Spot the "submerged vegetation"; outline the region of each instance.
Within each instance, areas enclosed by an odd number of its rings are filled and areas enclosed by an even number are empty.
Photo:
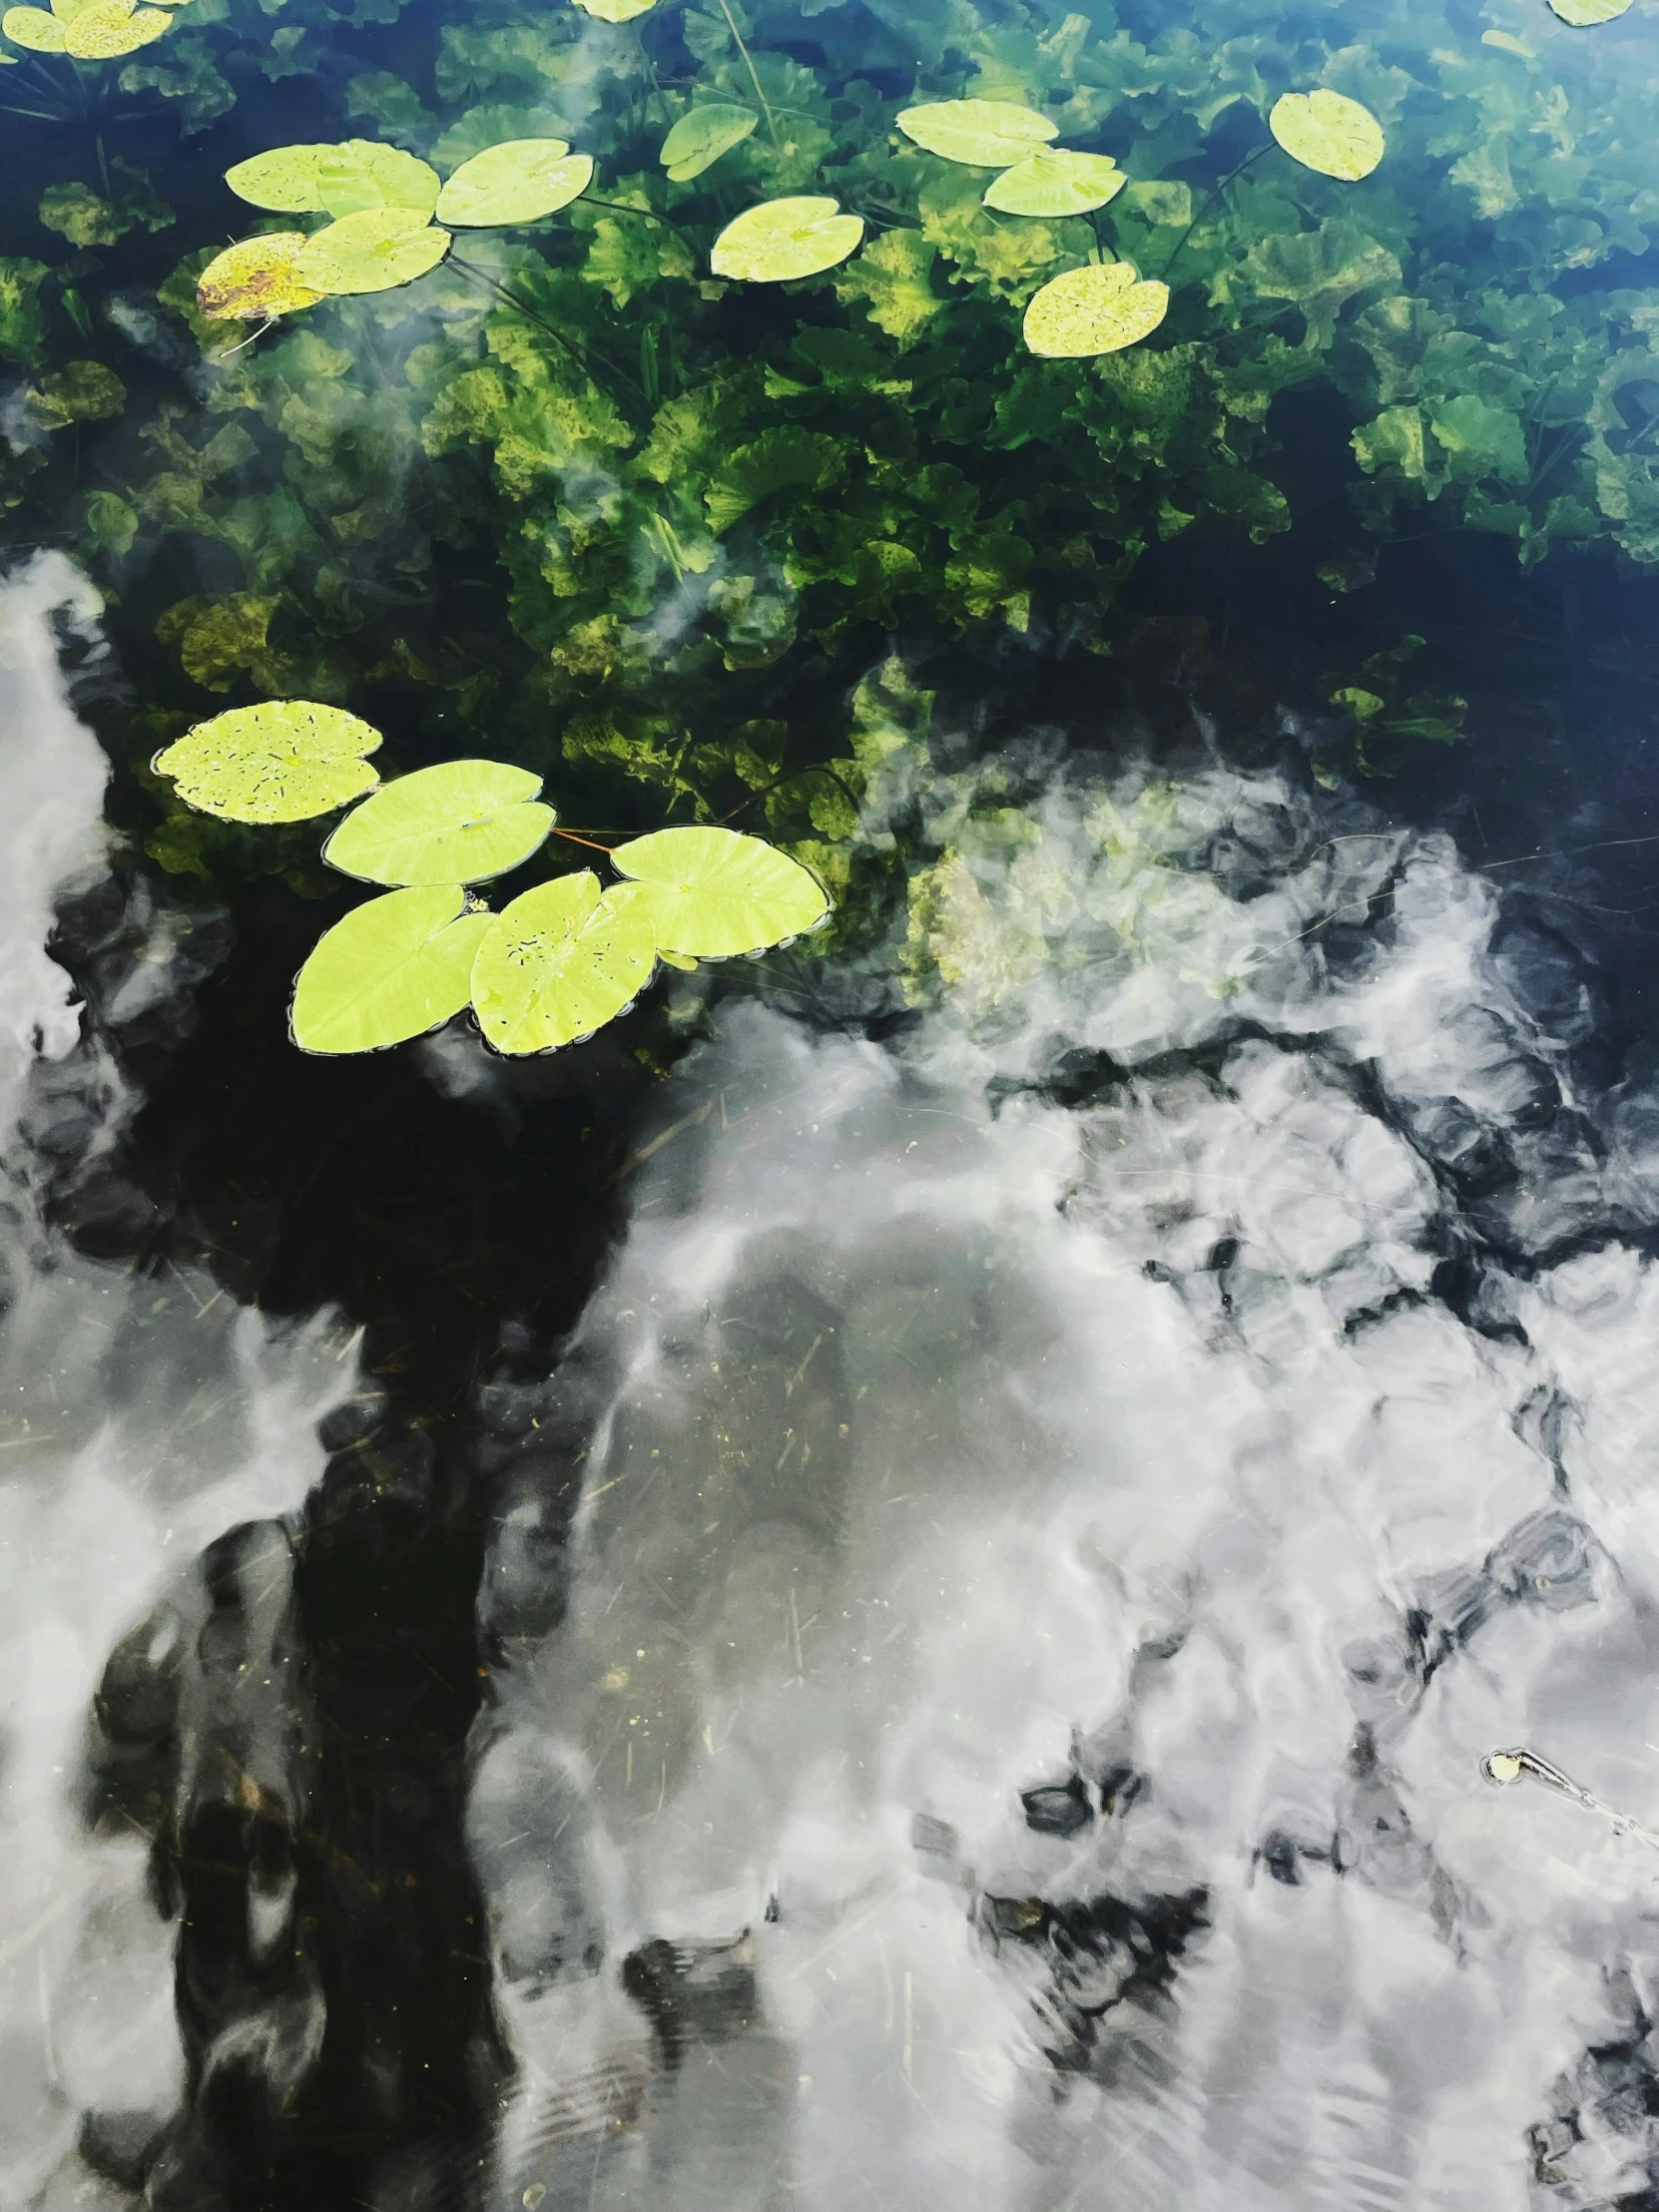
[[[40,214],[64,252],[0,264],[0,351],[29,382],[10,437],[7,501],[70,509],[79,546],[110,594],[146,607],[180,677],[177,703],[138,716],[138,763],[200,719],[205,698],[309,698],[386,722],[406,770],[467,751],[552,784],[567,824],[718,825],[744,815],[827,885],[846,929],[884,848],[858,834],[865,782],[901,736],[841,708],[871,666],[904,667],[954,640],[979,657],[1114,655],[1125,587],[1150,547],[1207,533],[1258,546],[1292,528],[1297,408],[1318,401],[1353,456],[1346,501],[1301,532],[1307,564],[1334,593],[1364,592],[1390,543],[1456,531],[1507,541],[1524,569],[1564,546],[1649,573],[1659,568],[1659,306],[1629,276],[1659,215],[1651,98],[1629,58],[1642,18],[1599,0],[1487,0],[1479,11],[1380,0],[1318,16],[1286,0],[1220,0],[1196,28],[1136,8],[875,0],[561,0],[536,14],[493,0],[419,33],[394,0],[288,0],[278,25],[251,0],[197,0],[165,46],[137,60],[36,62],[105,84],[97,177],[49,187]],[[158,103],[221,159],[233,197],[180,223],[120,146],[115,99]],[[263,852],[153,780],[152,855],[177,871],[276,866],[315,891],[315,867],[280,834]],[[1396,692],[1390,655],[1331,689],[1363,769],[1381,740],[1454,736],[1462,704]],[[388,64],[313,82],[323,140],[278,147],[259,115],[342,20]],[[127,272],[127,242],[162,229],[189,251],[146,296]]]

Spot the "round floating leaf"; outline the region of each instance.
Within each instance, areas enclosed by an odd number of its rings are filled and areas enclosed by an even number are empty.
[[[358,139],[323,148],[316,169],[321,210],[337,218],[382,208],[407,209],[429,218],[440,194],[439,176],[427,163],[396,147]]]
[[[649,12],[658,0],[576,0],[576,4],[591,16],[612,24],[623,24]]]
[[[153,42],[171,28],[172,18],[166,11],[151,7],[134,8],[131,0],[96,0],[79,11],[65,26],[65,50],[71,58],[83,60],[105,60],[123,57]]]
[[[340,708],[305,701],[270,702],[224,712],[192,728],[184,737],[155,756],[152,768],[175,782],[179,796],[195,809],[230,820],[260,824],[294,822],[327,813],[373,789],[379,778],[364,758],[382,743],[379,732]]]
[[[308,241],[303,233],[269,233],[228,248],[204,270],[198,281],[198,307],[208,319],[264,319],[315,304],[323,294],[301,283],[296,274],[296,262]]]
[[[1127,177],[1110,157],[1060,150],[1040,149],[1004,172],[985,191],[981,204],[998,212],[1027,217],[1057,218],[1083,215],[1105,206],[1127,184]]]
[[[424,275],[444,258],[450,243],[449,233],[430,225],[420,212],[385,206],[345,216],[310,237],[295,266],[299,280],[328,295],[370,293],[392,288]]]
[[[696,958],[728,956],[762,949],[817,926],[830,909],[827,894],[814,876],[794,859],[761,839],[718,828],[679,828],[653,832],[618,847],[611,856],[618,869],[633,880],[613,893],[619,902],[648,915],[659,946]]]
[[[1027,305],[1023,323],[1024,343],[1032,353],[1048,357],[1085,357],[1120,350],[1143,339],[1163,321],[1169,304],[1169,289],[1161,280],[1140,280],[1131,263],[1117,262],[1101,265],[1090,264],[1065,272],[1039,288]]]
[[[1057,125],[1039,113],[1020,104],[994,100],[966,99],[925,104],[904,110],[896,117],[897,128],[915,143],[943,158],[969,166],[1004,168],[1022,161],[1035,147],[1056,138]]]
[[[96,4],[96,0],[51,0],[51,12],[62,23],[66,25],[89,6]],[[130,8],[126,12],[132,12]]]
[[[225,173],[225,182],[239,197],[260,208],[284,213],[323,212],[319,172],[322,159],[337,150],[328,144],[302,144],[276,149],[242,162]]]
[[[1632,0],[1549,0],[1549,5],[1558,18],[1570,26],[1577,28],[1591,27],[1617,18],[1626,12],[1632,4]]]
[[[296,978],[290,1016],[292,1040],[309,1053],[339,1054],[378,1050],[429,1032],[457,1014],[468,1000],[473,959],[495,916],[466,909],[466,894],[458,884],[400,889],[356,907],[320,937]]]
[[[542,783],[534,774],[512,766],[483,760],[459,760],[421,770],[385,786],[347,817],[323,847],[323,859],[347,874],[386,884],[466,883],[493,877],[521,863],[545,840],[555,819],[552,808],[535,802]]]
[[[546,1051],[592,1033],[625,1009],[651,976],[657,955],[649,915],[601,896],[597,877],[586,870],[543,883],[513,900],[494,921],[479,946],[472,974],[472,998],[485,1039],[503,1053],[522,1054]]]
[[[15,6],[6,10],[0,21],[0,28],[10,40],[30,51],[53,54],[64,53],[66,46],[65,26],[56,16],[39,7]]]
[[[1382,126],[1364,105],[1323,87],[1308,94],[1286,93],[1276,102],[1269,116],[1269,127],[1281,147],[1302,165],[1342,181],[1360,181],[1377,168],[1385,149]]]
[[[587,155],[571,155],[566,141],[555,138],[513,140],[490,148],[465,161],[443,186],[434,211],[439,222],[472,227],[490,227],[531,223],[552,214],[574,201],[591,183],[595,164]]]
[[[817,276],[845,260],[859,245],[863,231],[862,218],[841,213],[837,202],[830,198],[807,196],[778,199],[749,209],[727,226],[715,242],[710,265],[717,276],[753,281],[783,281]]]
[[[755,131],[760,118],[752,111],[736,104],[710,103],[694,108],[673,125],[662,145],[659,158],[672,182],[690,182]]]

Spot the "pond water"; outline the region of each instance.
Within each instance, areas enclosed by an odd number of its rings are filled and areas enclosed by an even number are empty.
[[[1659,2204],[1659,142],[1652,0],[1221,0],[1195,25],[1155,0],[95,0],[0,23],[0,2207],[170,2212],[1167,2212],[1168,2206],[1590,2212]],[[701,826],[830,907],[702,951],[657,914],[644,958],[557,1050],[501,1050],[479,969],[392,1032],[381,955],[348,934],[370,1051],[299,1049],[289,997],[319,937],[420,871],[361,882],[321,856],[344,800],[455,759],[529,770],[558,821],[445,908],[499,908],[653,830]],[[303,807],[227,800],[156,759],[213,716],[286,700],[362,717],[384,744]],[[729,234],[785,198],[790,262],[754,269]],[[260,774],[312,773],[288,738]]]

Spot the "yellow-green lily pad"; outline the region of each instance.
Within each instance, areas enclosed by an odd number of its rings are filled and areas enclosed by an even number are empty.
[[[253,205],[282,213],[328,213],[336,218],[386,207],[407,209],[429,218],[440,194],[440,183],[435,169],[398,148],[360,139],[336,143],[303,143],[276,149],[235,166],[225,176],[231,189]]]
[[[1157,279],[1140,279],[1131,264],[1119,261],[1102,265],[1090,264],[1065,272],[1039,288],[1028,303],[1023,320],[1023,339],[1030,352],[1045,357],[1088,357],[1123,349],[1143,339],[1163,321],[1169,305],[1169,287]]]
[[[624,24],[648,12],[657,4],[657,0],[575,0],[575,4],[591,16],[611,24]]]
[[[461,885],[403,888],[359,905],[323,934],[298,972],[290,1012],[290,1034],[301,1050],[322,1054],[348,1054],[383,1049],[439,1028],[467,1003],[475,954],[494,917],[485,911],[470,911]]]
[[[469,227],[499,227],[539,221],[575,201],[593,180],[594,164],[590,156],[571,154],[567,142],[556,138],[512,140],[484,150],[462,164],[445,183],[434,210],[438,222]]]
[[[767,202],[743,212],[722,231],[713,248],[710,265],[715,275],[747,281],[789,281],[819,275],[844,261],[859,245],[864,229],[862,218],[841,212],[835,199],[801,195]]]
[[[671,182],[689,182],[706,171],[726,153],[752,135],[760,121],[757,113],[734,103],[711,102],[693,108],[672,126],[660,149],[659,158]]]
[[[1027,217],[1054,218],[1081,216],[1107,205],[1127,183],[1127,176],[1110,157],[1044,147],[1031,154],[995,178],[982,196],[982,205],[997,212]]]
[[[179,795],[191,808],[229,820],[255,824],[292,823],[328,813],[373,789],[379,777],[364,757],[381,745],[381,733],[341,708],[305,701],[270,701],[225,712],[197,725],[154,757],[153,770],[174,782]]]
[[[172,26],[171,14],[157,8],[133,6],[133,0],[93,0],[65,24],[65,53],[76,60],[110,60],[136,52],[166,33]]]
[[[65,27],[57,16],[41,8],[30,6],[15,6],[6,10],[0,21],[0,29],[10,40],[29,51],[51,54],[62,54],[66,47]]]
[[[586,869],[539,885],[516,898],[497,916],[479,946],[470,982],[475,1013],[486,1040],[503,1054],[530,1054],[551,1050],[591,1034],[623,1011],[649,980],[656,962],[656,944],[648,914],[602,895],[596,875]]]
[[[325,295],[298,280],[296,264],[308,241],[304,233],[268,233],[230,247],[209,264],[198,279],[197,299],[200,312],[209,319],[267,319],[315,304]]]
[[[829,911],[829,897],[815,876],[790,856],[759,838],[715,827],[669,829],[634,839],[612,851],[613,863],[630,880],[612,895],[648,918],[658,946],[694,958],[721,957],[761,950],[816,927]]]
[[[1058,129],[1050,119],[1022,104],[996,100],[964,99],[916,105],[899,113],[896,127],[916,144],[941,157],[968,166],[1004,168],[1022,161],[1035,147],[1054,140]]]
[[[541,778],[516,766],[483,760],[468,759],[444,763],[404,776],[385,786],[348,815],[323,847],[324,860],[347,874],[386,884],[467,883],[496,876],[523,862],[545,839],[555,821],[553,808],[537,802]]]
[[[1571,27],[1580,28],[1590,27],[1616,19],[1625,14],[1634,0],[1549,0],[1549,5],[1557,17]]]
[[[329,295],[370,293],[393,288],[421,276],[441,262],[450,247],[450,234],[429,224],[424,215],[409,209],[380,207],[345,216],[310,237],[295,266],[299,281]]]
[[[1323,87],[1306,94],[1286,93],[1275,104],[1267,120],[1276,141],[1299,163],[1317,172],[1347,182],[1358,182],[1376,170],[1385,150],[1384,134],[1376,118],[1361,103]]]

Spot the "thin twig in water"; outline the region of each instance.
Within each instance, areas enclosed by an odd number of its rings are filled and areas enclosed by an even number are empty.
[[[753,59],[742,37],[727,0],[717,0],[748,70],[758,100],[765,116],[769,134],[775,147],[781,145],[773,111],[763,88]]]

